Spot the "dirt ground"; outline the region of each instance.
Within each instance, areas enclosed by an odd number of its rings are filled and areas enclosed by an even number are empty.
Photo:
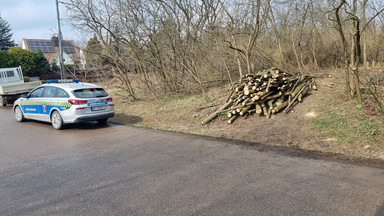
[[[274,115],[269,119],[255,114],[238,118],[233,124],[227,124],[227,116],[220,116],[206,125],[201,125],[201,121],[223,104],[229,95],[229,86],[224,86],[210,89],[209,95],[214,105],[207,103],[200,94],[181,98],[169,98],[160,100],[144,99],[133,101],[129,100],[121,90],[110,88],[108,90],[115,100],[116,106],[116,116],[110,122],[136,126],[224,138],[253,143],[260,143],[264,145],[278,146],[316,152],[335,153],[341,157],[384,160],[384,131],[383,114],[379,112],[372,96],[366,94],[362,105],[358,104],[356,100],[350,101],[344,93],[344,75],[342,69],[331,69],[317,72],[311,75],[316,77],[318,91],[311,91],[302,102],[295,106],[294,111],[287,114],[281,113]]]

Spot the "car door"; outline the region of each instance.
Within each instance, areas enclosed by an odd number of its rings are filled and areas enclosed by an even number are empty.
[[[39,104],[39,97],[40,99],[44,90],[44,87],[41,87],[34,90],[28,94],[28,98],[24,101],[20,105],[23,110],[24,114],[26,118],[36,119],[40,119]]]
[[[56,106],[60,111],[61,112],[65,111],[69,109],[71,105],[72,104],[68,103],[68,100],[70,96],[66,91],[60,88],[57,88],[56,94],[55,96]]]
[[[46,86],[44,89],[42,96],[39,100],[40,100],[39,111],[41,115],[42,120],[47,121],[51,120],[50,119],[50,112],[53,106],[55,106],[55,101],[56,103],[55,97],[57,90],[57,88],[52,86]]]

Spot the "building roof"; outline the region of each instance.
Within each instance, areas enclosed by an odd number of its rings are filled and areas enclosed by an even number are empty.
[[[48,61],[49,61],[50,64],[54,60],[59,56],[59,50],[58,37],[53,36],[50,40],[46,39],[29,39],[23,38],[22,47],[24,49],[30,50],[32,51],[36,51],[40,50]],[[63,40],[62,42],[62,46],[63,52],[70,56],[74,61],[78,61],[80,58],[79,48],[75,46],[75,44],[73,40]]]

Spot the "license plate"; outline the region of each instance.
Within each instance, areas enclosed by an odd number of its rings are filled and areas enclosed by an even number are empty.
[[[107,108],[104,106],[97,106],[95,107],[91,107],[91,110],[94,111],[99,111],[104,110]]]

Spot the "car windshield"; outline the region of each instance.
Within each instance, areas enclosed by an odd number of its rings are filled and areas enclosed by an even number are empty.
[[[105,97],[109,95],[103,90],[105,89],[99,88],[90,88],[88,89],[82,89],[74,90],[74,95],[79,98],[90,98],[101,97]]]

